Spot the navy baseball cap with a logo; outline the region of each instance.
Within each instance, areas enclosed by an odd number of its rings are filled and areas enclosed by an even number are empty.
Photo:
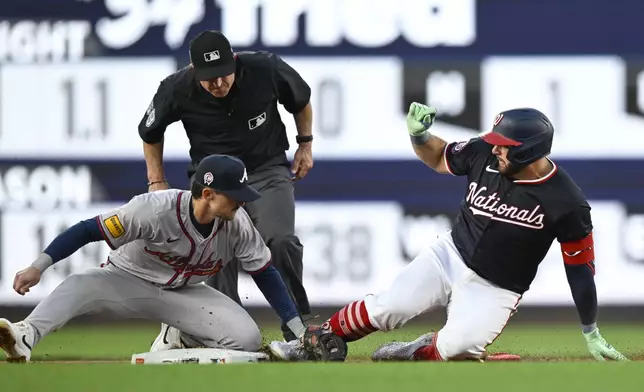
[[[248,178],[246,168],[243,162],[238,158],[226,155],[214,154],[203,159],[197,166],[194,181],[206,187],[208,187],[229,197],[239,202],[250,202],[260,198],[261,194],[252,187],[248,185]]]
[[[197,80],[203,81],[226,76],[235,73],[236,68],[234,56],[231,46],[228,40],[220,31],[212,30],[207,30],[199,34],[191,40],[189,48],[191,62],[195,70],[195,76]]]

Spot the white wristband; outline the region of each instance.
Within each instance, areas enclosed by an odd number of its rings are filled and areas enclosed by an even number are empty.
[[[37,268],[41,273],[43,272],[52,265],[53,265],[53,261],[51,257],[47,254],[45,253],[41,253],[38,257],[31,265],[31,267]]]
[[[300,337],[306,330],[306,328],[303,323],[300,317],[295,317],[287,322],[286,324],[289,328],[295,335],[296,337]]]

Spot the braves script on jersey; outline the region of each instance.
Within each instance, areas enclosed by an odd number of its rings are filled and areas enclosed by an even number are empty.
[[[498,173],[498,161],[492,153],[492,146],[479,138],[474,138],[467,142],[449,143],[446,147],[445,158],[448,169],[453,175],[466,175],[469,182],[459,215],[452,232],[454,242],[465,263],[478,274],[501,287],[521,294],[527,291],[536,274],[538,266],[547,253],[556,238],[560,243],[580,240],[591,234],[592,226],[589,206],[580,190],[569,176],[553,162],[553,170],[542,178],[534,180],[513,180]]]
[[[219,220],[214,222],[213,232],[206,239],[194,228],[189,215],[190,192],[177,190],[166,190],[136,196],[126,204],[113,211],[102,214],[97,218],[107,243],[113,249],[109,256],[110,263],[136,276],[161,286],[176,287],[205,281],[209,276],[215,274],[234,258],[238,259],[244,269],[249,272],[256,272],[267,266],[270,260],[270,252],[253,225],[245,210],[240,208],[232,221]]]

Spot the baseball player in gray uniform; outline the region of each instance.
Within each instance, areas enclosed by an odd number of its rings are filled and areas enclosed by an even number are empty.
[[[261,336],[257,325],[243,308],[225,295],[203,283],[233,259],[237,259],[254,280],[271,305],[296,336],[303,335],[305,327],[279,273],[271,264],[271,254],[241,205],[260,198],[259,193],[247,184],[246,168],[240,159],[224,155],[211,155],[201,161],[196,171],[196,179],[189,192],[173,189],[137,195],[125,205],[72,226],[55,238],[30,266],[15,275],[14,290],[22,296],[39,282],[41,275],[48,267],[70,255],[88,243],[103,240],[112,248],[106,264],[70,275],[22,321],[14,323],[0,318],[0,346],[10,362],[29,362],[33,347],[48,334],[60,328],[75,317],[100,311],[113,311],[124,317],[161,321],[163,328],[156,348],[201,347],[248,351],[256,351],[260,348]]]

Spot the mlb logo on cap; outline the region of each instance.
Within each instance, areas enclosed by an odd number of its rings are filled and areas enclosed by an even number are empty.
[[[210,80],[216,78],[228,76],[236,72],[236,63],[234,53],[228,40],[220,31],[214,30],[206,30],[199,34],[191,40],[189,49],[190,55],[190,60],[195,70],[195,78],[200,81]]]
[[[220,59],[220,55],[218,50],[217,50],[205,53],[204,54],[204,58],[206,62],[209,62],[214,61]]]

